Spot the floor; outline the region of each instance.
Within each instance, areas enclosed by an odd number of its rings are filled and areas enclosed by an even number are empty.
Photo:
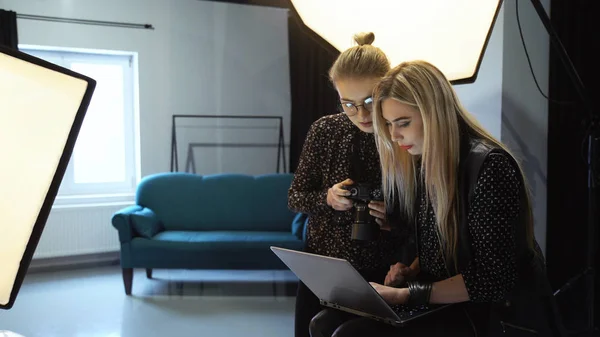
[[[185,337],[189,336],[232,337],[238,336],[251,337],[280,337],[293,336],[293,320],[297,279],[290,271],[217,271],[155,270],[152,279],[147,279],[144,270],[136,270],[134,277],[132,296],[125,296],[120,268],[115,266],[64,271],[30,273],[27,277],[12,310],[0,311],[0,336],[5,336],[1,330],[11,331],[26,337],[146,337],[163,336]]]
[[[120,270],[117,266],[67,271],[28,274],[13,309],[0,313],[0,330],[8,330],[27,337],[80,337],[195,336],[227,337],[238,336],[284,337],[293,335],[293,318],[295,299],[296,278],[290,271],[180,271],[158,270],[154,271],[153,279],[147,279],[144,270],[135,271],[132,296],[124,295]]]

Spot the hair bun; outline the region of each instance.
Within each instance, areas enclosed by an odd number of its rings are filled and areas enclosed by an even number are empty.
[[[354,35],[354,39],[356,43],[360,46],[366,45],[370,45],[374,42],[375,36],[373,32],[369,32],[367,33],[359,33]]]

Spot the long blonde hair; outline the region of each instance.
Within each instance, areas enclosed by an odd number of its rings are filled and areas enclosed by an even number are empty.
[[[467,134],[488,144],[502,149],[512,156],[511,152],[480,125],[474,117],[463,107],[450,83],[439,69],[423,60],[403,63],[390,70],[374,90],[375,115],[373,119],[382,170],[382,187],[386,200],[392,200],[399,203],[401,208],[410,219],[415,219],[415,208],[418,184],[422,183],[428,201],[433,208],[436,218],[442,253],[456,263],[458,236],[458,175],[460,156],[460,136],[462,123]],[[390,132],[382,115],[381,104],[384,99],[392,99],[415,108],[422,114],[424,141],[420,167],[417,167],[419,158],[402,150],[392,141]],[[527,238],[530,248],[533,249],[533,220],[529,193],[526,192],[527,214]],[[525,184],[525,176],[520,164],[518,165]],[[417,169],[421,172],[421,181],[417,181]],[[386,207],[391,207],[392,201]]]
[[[382,50],[372,45],[375,38],[374,33],[371,32],[367,33],[361,33],[354,35],[354,41],[358,44],[347,49],[340,54],[330,69],[329,74],[330,81],[334,83],[339,80],[344,79],[348,79],[381,78],[388,72],[391,66],[387,57]]]

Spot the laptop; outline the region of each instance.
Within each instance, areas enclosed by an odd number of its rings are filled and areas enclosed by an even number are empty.
[[[442,309],[450,305],[435,305],[424,308],[413,308],[406,306],[401,306],[399,312],[394,311],[377,292],[347,260],[319,255],[272,246],[271,249],[288,267],[319,299],[322,305],[372,319],[395,326],[403,326],[409,322]]]

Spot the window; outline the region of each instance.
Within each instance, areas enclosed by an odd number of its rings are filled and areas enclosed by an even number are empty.
[[[134,191],[137,181],[138,162],[136,152],[137,135],[135,121],[134,105],[135,101],[134,88],[133,54],[119,53],[114,54],[82,51],[73,51],[46,49],[20,46],[21,51],[32,55],[93,78],[98,82],[85,118],[79,133],[72,156],[58,193],[58,198],[71,199],[94,196],[123,195],[131,195]]]

